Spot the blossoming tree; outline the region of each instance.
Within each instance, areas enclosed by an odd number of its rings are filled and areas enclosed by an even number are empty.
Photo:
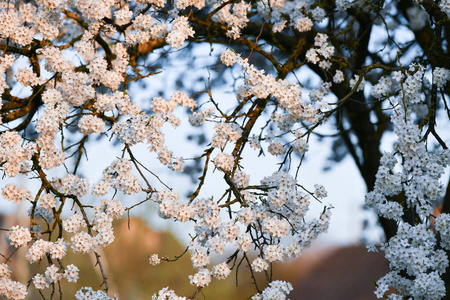
[[[187,279],[193,286],[193,295],[178,295],[168,287],[155,292],[152,299],[194,299],[213,280],[223,280],[244,263],[251,272],[255,288],[252,299],[286,299],[293,286],[277,279],[271,272],[271,263],[299,256],[319,234],[327,230],[333,206],[324,204],[320,214],[308,213],[310,201],[326,202],[325,182],[306,187],[297,175],[309,148],[309,139],[324,122],[336,127],[338,134],[328,137],[352,157],[368,188],[366,202],[378,215],[385,234],[385,243],[379,245],[390,262],[391,271],[378,281],[374,289],[377,296],[392,299],[441,299],[450,285],[450,277],[447,272],[450,241],[450,192],[440,180],[450,160],[445,138],[441,134],[449,129],[450,110],[448,104],[450,57],[448,53],[450,1],[276,0],[177,0],[173,1],[153,0],[119,1],[113,0],[61,0],[5,1],[0,2],[0,90],[0,168],[3,178],[21,177],[37,184],[35,189],[20,188],[13,183],[0,183],[2,199],[29,207],[29,226],[15,226],[5,229],[11,252],[2,254],[3,262],[0,266],[0,295],[9,299],[25,299],[30,289],[38,289],[44,298],[59,297],[55,288],[62,281],[75,282],[81,275],[77,266],[64,262],[67,251],[92,255],[104,279],[101,290],[85,287],[76,292],[75,299],[112,299],[99,250],[114,242],[113,221],[134,207],[155,201],[161,218],[194,224],[189,249],[194,270]],[[156,95],[143,101],[133,99],[131,91],[139,82],[152,83],[152,76],[165,70],[153,67],[149,60],[167,63],[168,52],[188,53],[206,48],[215,62],[206,72],[211,79],[203,90],[181,89],[164,98]],[[167,146],[165,133],[168,127],[178,128],[185,118],[197,132],[213,131],[210,138],[194,159],[202,167],[192,193],[187,197],[177,194],[177,186],[168,186],[152,169],[157,161],[171,172],[182,172],[185,159]],[[81,176],[80,170],[96,162],[87,161],[86,145],[94,144],[105,140],[121,150],[119,156],[107,164],[95,183]],[[26,249],[25,258],[36,270],[28,283],[15,281],[9,263],[20,247]],[[244,168],[248,157],[275,156],[279,164],[264,167],[263,180],[254,181]],[[212,173],[220,173],[224,188],[218,196],[204,195]],[[380,145],[383,135],[392,129],[397,139],[390,152],[381,153]],[[136,155],[138,144],[145,144],[156,161],[144,161]],[[228,84],[234,95],[224,100],[214,96],[214,90]],[[126,208],[120,200],[120,193],[135,196],[135,204]],[[212,264],[211,254],[224,254],[225,248],[231,249],[221,262]],[[154,254],[149,258],[152,265],[168,259]],[[442,214],[433,214],[433,208],[443,200]],[[256,272],[265,272],[265,282],[257,281]],[[309,80],[313,72],[320,82]],[[183,106],[188,114],[176,114]],[[187,79],[173,74],[168,79]],[[187,64],[193,54],[180,61]],[[213,80],[218,77],[231,78],[235,80]]]

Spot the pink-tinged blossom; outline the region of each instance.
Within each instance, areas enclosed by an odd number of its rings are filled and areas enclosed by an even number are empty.
[[[18,225],[11,227],[11,228],[9,232],[8,232],[6,236],[9,243],[11,245],[17,248],[25,245],[31,241],[31,234],[29,229]]]
[[[178,16],[173,22],[172,29],[169,33],[166,38],[167,43],[172,47],[174,48],[178,48],[182,46],[186,39],[193,36],[195,32],[189,24],[188,22],[188,18],[183,16]]]

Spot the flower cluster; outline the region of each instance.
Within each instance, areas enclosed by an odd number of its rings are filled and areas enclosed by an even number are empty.
[[[53,259],[62,259],[66,255],[67,251],[67,243],[62,238],[57,240],[57,242],[46,241],[41,239],[36,240],[33,244],[29,249],[25,257],[30,263],[34,263],[38,261],[44,259],[47,254]]]
[[[16,187],[12,182],[11,184],[4,185],[6,186],[2,189],[2,197],[7,200],[15,203],[18,204],[22,201],[27,200],[31,200],[31,194],[29,190],[25,188],[20,189]]]
[[[41,290],[44,289],[49,288],[51,284],[59,281],[63,278],[67,279],[68,282],[77,282],[79,275],[79,269],[74,265],[72,264],[67,266],[66,270],[62,273],[58,272],[60,270],[56,265],[52,265],[47,268],[44,274],[37,273],[33,278],[33,283],[37,289]]]
[[[319,121],[321,110],[328,110],[328,104],[323,100],[324,96],[329,90],[329,84],[324,84],[323,89],[319,91],[321,95],[316,100],[313,105],[302,100],[301,91],[299,86],[286,80],[277,80],[271,75],[265,75],[263,70],[258,70],[245,59],[238,54],[231,50],[225,50],[221,56],[221,60],[225,65],[230,66],[236,63],[242,66],[244,71],[245,77],[244,85],[239,88],[238,93],[239,100],[247,99],[253,97],[263,99],[270,97],[284,112],[283,114],[273,113],[271,119],[283,133],[287,132],[293,128],[295,124],[303,122],[315,123]],[[327,36],[323,34],[318,34],[315,40],[318,50],[310,49],[316,51],[326,58],[328,58],[333,54],[334,48],[327,43]],[[283,144],[273,138],[266,138],[265,141],[269,143],[268,151],[273,155],[283,155],[287,150]],[[301,152],[306,152],[307,146],[301,140],[294,146]],[[252,140],[255,148],[259,148],[258,141]],[[301,139],[301,135],[296,131],[296,140]]]
[[[112,162],[110,166],[104,170],[103,175],[103,180],[96,186],[99,188],[104,187],[104,190],[101,192],[97,192],[97,195],[103,195],[107,194],[112,187],[118,190],[120,190],[126,194],[135,194],[141,190],[141,187],[138,180],[136,176],[132,174],[132,165],[130,161],[126,159],[117,159]]]
[[[76,292],[75,297],[78,300],[118,300],[118,296],[116,295],[112,297],[107,296],[107,295],[104,291],[100,290],[96,291],[94,290],[90,287],[82,287],[81,289]]]
[[[244,1],[240,1],[232,6],[231,4],[224,5],[213,17],[214,21],[227,24],[228,28],[226,36],[232,39],[236,39],[240,38],[241,34],[241,30],[246,26],[249,20],[247,15],[249,10],[251,9],[251,5]],[[221,5],[218,1],[216,5],[217,6]]]
[[[189,25],[188,20],[188,18],[183,16],[179,16],[173,21],[173,25],[172,29],[169,33],[166,38],[167,43],[172,47],[174,48],[178,48],[182,46],[186,39],[193,36],[195,32],[194,31]]]
[[[9,177],[13,177],[17,175],[22,171],[27,172],[29,169],[29,162],[32,156],[36,151],[36,144],[32,143],[28,143],[21,145],[22,141],[21,137],[17,132],[13,131],[7,131],[0,134],[0,166]]]
[[[416,72],[408,76],[405,80],[406,92],[402,95],[407,102],[397,98],[398,107],[391,118],[395,126],[395,132],[398,138],[395,151],[401,155],[401,161],[392,153],[385,153],[381,160],[381,165],[376,176],[375,189],[366,196],[366,203],[375,208],[378,213],[384,217],[400,221],[403,214],[403,207],[397,202],[390,199],[404,190],[407,201],[407,206],[415,210],[420,217],[428,217],[432,210],[432,204],[439,196],[441,192],[441,186],[439,179],[444,172],[444,168],[450,163],[448,150],[433,155],[426,150],[425,142],[421,141],[420,131],[413,118],[410,106],[417,102],[417,96],[410,94],[413,87],[420,89],[423,72],[423,68],[419,67]],[[396,166],[401,163],[401,170],[397,171]]]
[[[428,229],[422,224],[415,226],[411,226],[408,224],[401,224],[396,235],[381,247],[390,263],[390,267],[392,271],[387,274],[377,282],[377,289],[374,293],[381,299],[389,287],[393,287],[402,295],[409,295],[415,298],[440,299],[445,295],[445,285],[443,281],[440,277],[445,271],[449,264],[447,256],[444,250],[432,250],[436,244],[436,240],[432,231]],[[402,271],[405,271],[409,278],[402,276]]]
[[[86,232],[80,230],[87,225],[85,220],[81,215],[76,213],[63,220],[63,224],[64,230],[73,235],[71,238],[71,246],[74,252],[89,253],[93,252],[99,247],[104,247],[112,243],[115,239],[112,225],[112,221],[119,218],[123,215],[124,209],[122,203],[116,200],[102,200],[101,204],[94,208],[94,216],[92,222],[92,231]],[[98,233],[94,236],[94,232]]]
[[[94,133],[101,133],[104,128],[105,125],[102,119],[98,117],[91,115],[85,115],[80,119],[78,123],[78,128],[79,126],[80,130],[84,135],[88,135]]]
[[[225,262],[220,263],[209,269],[210,259],[210,253],[223,254],[226,245],[232,245],[244,253],[250,250],[252,244],[256,244],[262,250],[257,258],[252,262],[251,267],[255,272],[260,272],[268,269],[271,262],[284,261],[290,257],[296,257],[300,255],[302,250],[310,245],[311,241],[327,229],[330,215],[330,208],[325,209],[319,219],[315,219],[310,222],[304,222],[304,216],[308,208],[309,200],[307,195],[296,190],[295,181],[289,174],[280,172],[267,177],[260,184],[267,187],[267,197],[262,201],[257,200],[252,193],[241,191],[241,197],[248,205],[240,208],[236,213],[237,222],[225,221],[220,214],[221,208],[210,199],[197,199],[191,203],[183,203],[177,194],[167,190],[156,195],[155,201],[159,203],[159,211],[161,216],[165,218],[173,218],[184,223],[191,219],[195,220],[196,239],[191,245],[192,252],[191,257],[193,267],[198,270],[196,274],[189,276],[191,284],[201,287],[207,286],[213,278],[224,279],[231,273],[230,266]],[[290,235],[295,239],[285,244],[280,244],[281,239]],[[272,292],[266,291],[267,296],[278,288],[280,293],[286,294],[288,290],[274,286]],[[323,198],[326,194],[322,187],[318,188],[317,196]],[[150,263],[157,264],[160,260],[155,256],[151,256]],[[242,228],[248,228],[244,232]]]
[[[376,210],[378,214],[386,218],[402,222],[405,211],[405,207],[416,215],[422,220],[426,220],[432,213],[434,204],[439,197],[442,190],[439,180],[445,169],[450,163],[448,149],[438,153],[430,153],[421,137],[420,130],[414,122],[412,107],[421,101],[420,92],[425,71],[423,66],[412,66],[407,73],[396,73],[397,79],[403,87],[400,95],[390,100],[396,104],[391,120],[395,126],[394,131],[398,139],[393,153],[385,152],[380,162],[373,191],[367,194],[365,202]],[[407,295],[416,298],[439,299],[445,295],[445,284],[440,277],[445,271],[449,263],[447,255],[442,249],[438,249],[435,234],[423,223],[413,226],[406,223],[400,223],[397,234],[381,246],[390,264],[391,271],[377,282],[376,295],[382,299],[389,287],[393,287],[402,295]],[[436,218],[436,229],[442,230],[442,237],[441,246],[445,249],[447,245],[446,230],[447,218],[445,214]],[[404,205],[395,200],[400,193],[404,193],[405,201]],[[373,89],[379,89],[380,84],[386,86],[387,79],[383,78]],[[382,95],[377,90],[371,94]],[[384,94],[388,97],[388,88]],[[389,296],[393,299],[394,294]]]
[[[18,300],[22,300],[26,298],[27,294],[28,294],[26,285],[11,279],[11,275],[12,271],[8,265],[3,262],[0,266],[0,295],[5,297],[8,299]]]
[[[278,280],[269,283],[269,285],[261,294],[257,294],[252,297],[252,300],[270,300],[274,299],[285,300],[287,296],[293,289],[292,285],[289,283],[284,281]]]
[[[9,244],[15,247],[20,247],[24,246],[31,241],[31,234],[29,229],[18,225],[11,227],[10,231],[7,233],[6,237]]]
[[[175,300],[186,300],[186,298],[177,296],[173,290],[171,290],[167,287],[165,287],[152,296],[152,300],[164,300],[168,299]]]

